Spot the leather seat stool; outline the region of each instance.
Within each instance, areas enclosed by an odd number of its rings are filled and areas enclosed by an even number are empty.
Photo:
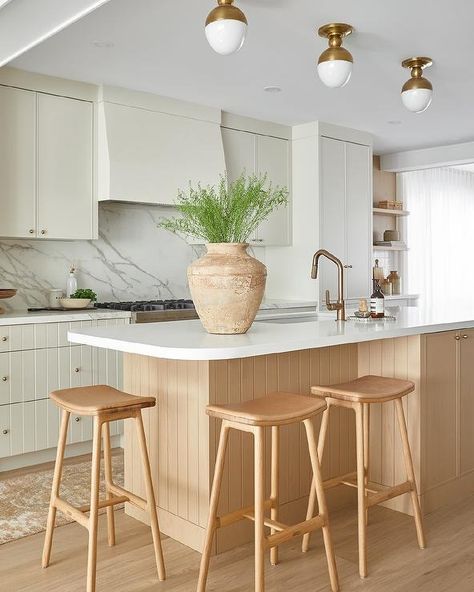
[[[198,592],[205,592],[213,538],[216,529],[229,525],[245,518],[255,522],[255,592],[264,592],[264,555],[266,550],[270,548],[270,560],[273,565],[278,564],[278,545],[296,537],[320,528],[322,529],[332,591],[338,592],[338,578],[328,519],[328,514],[317,452],[316,440],[312,418],[326,410],[326,403],[322,400],[306,396],[279,392],[265,397],[236,404],[222,405],[209,405],[206,412],[209,416],[222,419],[219,444],[217,453],[214,478],[211,492],[209,519],[199,575]],[[319,509],[319,515],[294,526],[288,526],[278,521],[279,441],[280,426],[299,423],[303,421],[306,431]],[[217,512],[227,445],[230,429],[253,433],[254,441],[255,475],[255,505],[218,517]],[[271,428],[271,488],[270,499],[265,500],[265,450],[264,441],[266,428]],[[265,518],[265,510],[270,510],[271,518]],[[267,536],[264,530],[268,526],[271,534]]]
[[[346,383],[327,386],[313,386],[311,392],[321,400],[326,400],[327,408],[323,415],[318,444],[318,455],[321,462],[329,419],[330,407],[336,406],[354,409],[356,424],[357,471],[324,482],[325,489],[342,484],[358,488],[358,523],[359,573],[362,578],[367,577],[367,529],[368,509],[372,506],[406,493],[410,493],[412,502],[419,547],[425,549],[425,539],[412,459],[402,401],[403,397],[414,391],[415,387],[413,381],[369,375]],[[399,485],[381,488],[368,483],[369,464],[369,439],[370,405],[376,403],[385,403],[394,401],[397,416],[407,476],[407,480]],[[313,516],[316,499],[314,483],[311,489],[307,516],[308,520]],[[309,544],[309,533],[303,538],[303,551],[307,551]]]
[[[97,536],[98,512],[100,508],[107,508],[108,542],[112,547],[115,543],[114,505],[129,502],[149,513],[159,580],[165,580],[165,570],[151,474],[141,410],[156,405],[154,397],[140,397],[128,394],[108,386],[101,385],[66,389],[52,392],[49,397],[62,409],[62,416],[47,524],[42,561],[42,567],[48,567],[50,560],[52,541],[56,515],[58,509],[86,528],[89,534],[87,577],[87,592],[96,592]],[[92,416],[94,420],[90,505],[77,508],[62,499],[59,494],[68,426],[71,413],[81,416]],[[144,470],[144,477],[147,499],[143,499],[117,485],[113,481],[111,459],[109,422],[129,418],[135,421]],[[106,500],[99,501],[101,442],[102,436],[104,441],[104,457]],[[88,518],[86,512],[90,513]]]

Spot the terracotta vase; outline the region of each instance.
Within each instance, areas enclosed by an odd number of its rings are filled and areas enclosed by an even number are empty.
[[[259,308],[264,294],[267,273],[265,265],[247,253],[248,243],[212,243],[207,245],[207,251],[206,255],[192,263],[188,268],[188,279],[190,291],[198,314],[205,329],[211,334],[239,334],[246,333],[252,324]]]

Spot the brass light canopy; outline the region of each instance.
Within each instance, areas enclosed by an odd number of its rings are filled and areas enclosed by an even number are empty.
[[[430,81],[423,76],[423,70],[431,66],[433,62],[431,58],[427,57],[411,57],[402,61],[402,67],[407,68],[411,70],[411,78],[403,85],[401,93],[402,101],[407,109],[415,113],[420,113],[426,110],[431,103],[433,91],[433,87]]]
[[[355,30],[351,25],[343,23],[330,23],[319,28],[318,33],[320,37],[327,38],[329,47],[320,55],[318,62],[318,73],[320,78],[325,85],[331,88],[336,88],[344,86],[349,80],[352,72],[353,58],[349,51],[342,46],[343,39],[351,34]]]
[[[207,17],[205,25],[207,26],[209,24],[219,20],[225,20],[227,19],[241,21],[247,25],[248,23],[245,14],[237,7],[233,5],[234,0],[217,0],[218,6],[211,11]]]
[[[238,7],[234,6],[234,0],[217,0],[217,6],[208,14],[205,24],[205,30],[207,39],[212,48],[218,53],[222,55],[228,55],[237,51],[241,48],[245,40],[248,22],[245,15]]]

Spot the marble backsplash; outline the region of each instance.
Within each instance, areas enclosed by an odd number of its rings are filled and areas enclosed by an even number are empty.
[[[186,276],[186,269],[190,262],[201,255],[203,247],[189,245],[178,237],[157,227],[159,220],[164,216],[173,214],[173,208],[135,204],[107,203],[99,206],[99,239],[91,241],[15,240],[0,240],[0,288],[18,288],[18,293],[13,299],[1,301],[1,305],[10,310],[23,309],[29,306],[47,306],[49,290],[53,288],[65,288],[70,266],[76,265],[79,288],[92,288],[98,295],[99,301],[180,298],[189,298]]]

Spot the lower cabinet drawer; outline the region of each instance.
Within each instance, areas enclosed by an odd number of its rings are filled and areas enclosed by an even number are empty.
[[[49,398],[38,401],[34,401],[0,406],[0,458],[12,456],[57,447],[59,434],[61,411]],[[92,437],[92,427],[93,417],[88,417],[71,415],[68,433],[68,444],[91,441]],[[123,420],[110,423],[110,432],[112,436],[123,433]]]

